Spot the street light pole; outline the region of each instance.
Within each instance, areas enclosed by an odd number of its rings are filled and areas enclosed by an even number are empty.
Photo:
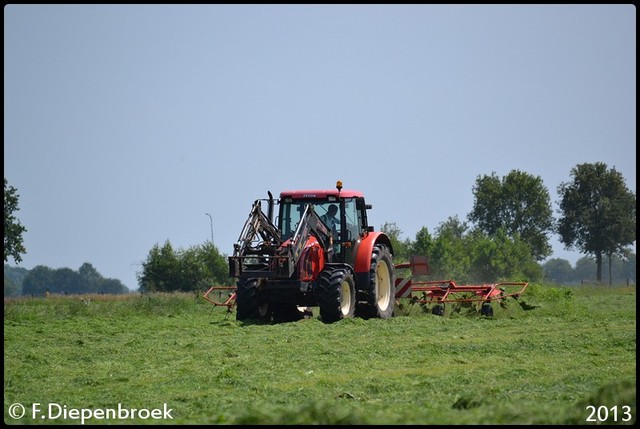
[[[211,228],[211,242],[213,245],[214,240],[213,231],[213,224],[212,217],[209,213],[205,213],[205,215],[209,216],[210,220]]]

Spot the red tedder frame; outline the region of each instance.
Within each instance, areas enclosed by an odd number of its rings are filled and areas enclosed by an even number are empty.
[[[229,312],[235,304],[236,294],[236,286],[214,286],[209,288],[203,296],[203,298],[211,303],[216,306],[226,306]],[[228,298],[224,301],[217,301],[209,297],[209,294],[214,291],[223,291],[221,290],[228,291],[234,291],[229,294]]]
[[[509,297],[519,297],[528,286],[528,282],[502,282],[490,284],[474,285],[458,285],[452,280],[426,281],[413,281],[413,276],[429,274],[428,258],[424,256],[412,256],[409,263],[397,264],[395,269],[411,268],[412,277],[396,278],[396,299],[403,298],[411,298],[423,304],[452,302],[488,302]],[[505,288],[514,286],[519,287],[515,292],[507,292]],[[419,292],[418,296],[414,295]]]

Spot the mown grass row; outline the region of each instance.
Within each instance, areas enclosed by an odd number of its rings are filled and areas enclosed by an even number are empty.
[[[163,404],[172,409],[172,420],[92,420],[88,423],[247,424],[588,424],[588,405],[607,408],[629,406],[635,422],[635,361],[636,357],[635,288],[617,287],[555,288],[543,285],[531,285],[520,303],[511,300],[506,308],[495,306],[494,318],[486,318],[466,308],[459,312],[452,308],[442,318],[406,301],[400,316],[387,320],[351,319],[328,325],[314,317],[297,322],[269,325],[239,323],[224,307],[216,307],[194,294],[161,294],[108,297],[59,297],[4,300],[5,423],[76,423],[71,419],[34,419],[29,414],[14,420],[8,411],[11,404],[56,403],[72,408],[162,408]],[[610,414],[608,423],[629,424],[620,414],[615,422]]]

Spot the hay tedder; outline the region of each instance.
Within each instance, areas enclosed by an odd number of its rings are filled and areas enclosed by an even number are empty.
[[[342,190],[342,182],[338,181],[335,190],[308,190],[282,191],[277,202],[269,192],[269,199],[255,200],[229,261],[229,275],[238,279],[236,286],[213,286],[202,296],[215,306],[225,306],[230,313],[235,306],[237,320],[294,321],[312,315],[312,308],[317,307],[323,323],[332,323],[345,318],[356,317],[385,319],[393,316],[401,301],[408,301],[430,311],[436,315],[444,315],[446,303],[477,305],[483,316],[493,316],[492,302],[502,303],[508,297],[518,298],[527,287],[527,283],[501,283],[478,285],[458,285],[453,281],[425,281],[421,279],[429,273],[428,259],[424,256],[413,256],[408,263],[393,264],[393,245],[388,236],[368,225],[367,212],[373,206],[365,203],[364,195],[360,191]],[[410,275],[399,277],[395,273],[410,269]],[[267,215],[262,210],[264,200],[268,204]],[[278,207],[277,221],[273,222],[276,203]]]
[[[434,281],[416,280],[429,274],[428,258],[424,256],[412,256],[409,263],[395,265],[396,270],[407,269],[411,270],[411,276],[396,279],[396,301],[405,298],[412,304],[418,304],[424,308],[430,310],[432,314],[441,316],[445,314],[445,307],[447,303],[479,307],[480,314],[489,317],[493,316],[493,308],[492,303],[496,303],[505,308],[507,298],[518,300],[528,286],[528,282],[505,282],[477,285],[458,285],[452,280],[440,280]]]

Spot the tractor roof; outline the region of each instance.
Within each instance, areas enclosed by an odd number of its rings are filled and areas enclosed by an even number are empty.
[[[364,195],[361,191],[343,189],[339,194],[337,189],[324,189],[322,190],[313,189],[309,190],[294,190],[282,191],[280,194],[280,198],[288,197],[295,199],[324,198],[331,196],[337,197],[339,195],[343,198],[364,197]]]

